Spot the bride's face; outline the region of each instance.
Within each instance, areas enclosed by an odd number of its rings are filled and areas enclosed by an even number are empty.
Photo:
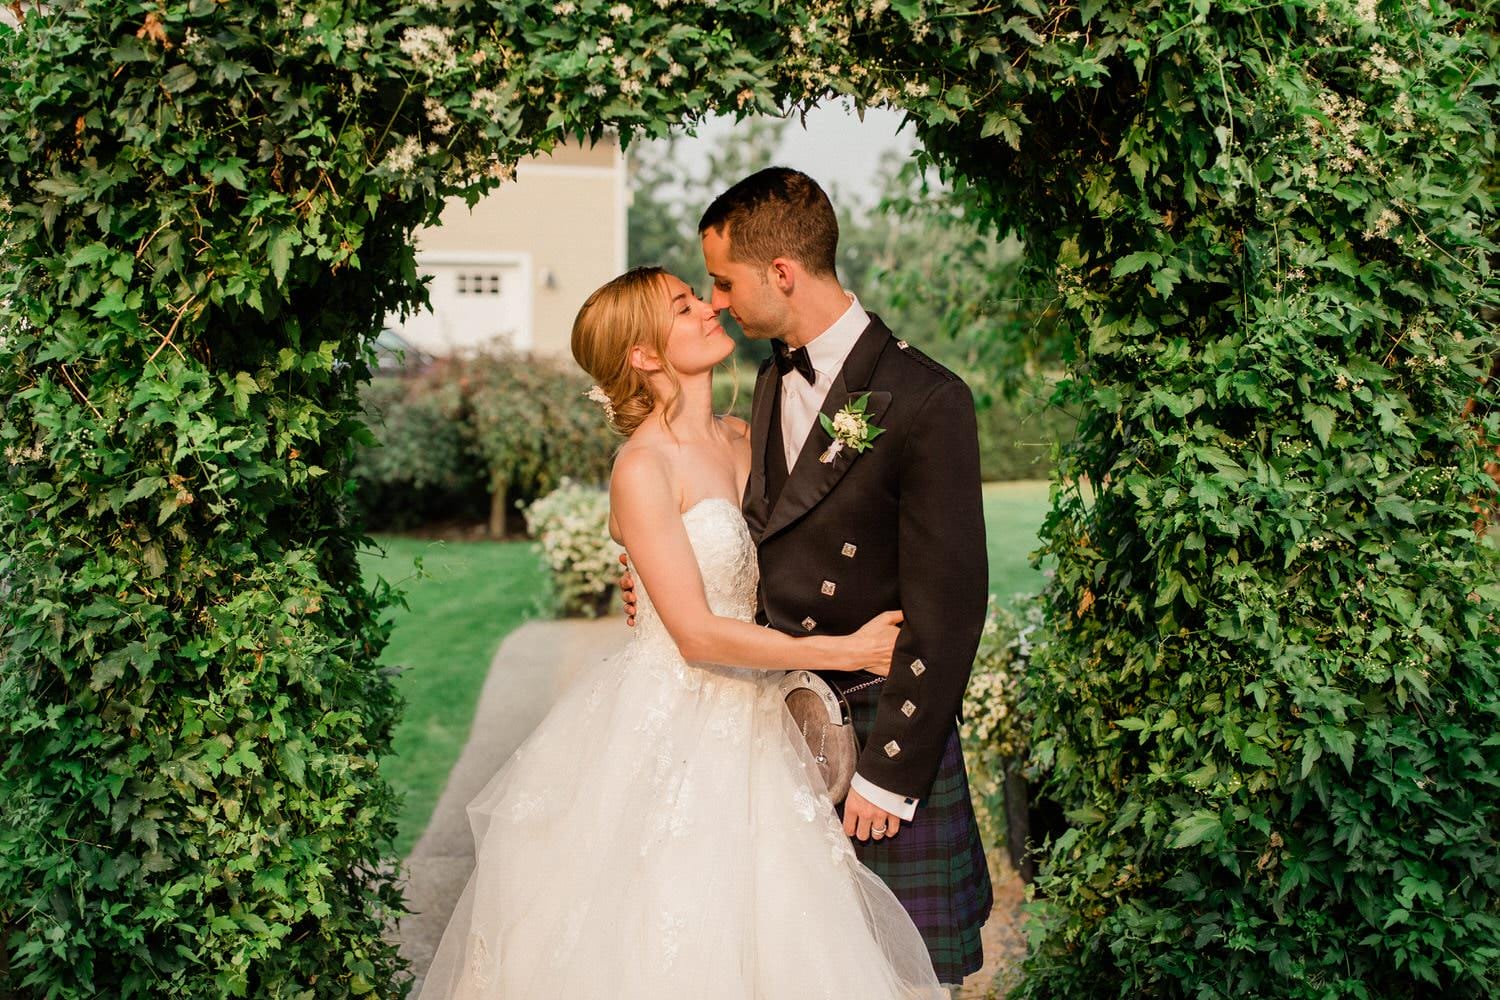
[[[688,285],[675,276],[666,275],[671,321],[666,344],[666,359],[680,375],[687,376],[709,371],[734,351],[734,342],[719,323],[714,309],[696,296]]]

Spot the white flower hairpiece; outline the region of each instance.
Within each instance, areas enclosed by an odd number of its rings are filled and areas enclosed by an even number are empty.
[[[615,415],[613,404],[607,392],[596,384],[591,386],[586,395],[589,399],[600,405],[608,420],[613,420]]]

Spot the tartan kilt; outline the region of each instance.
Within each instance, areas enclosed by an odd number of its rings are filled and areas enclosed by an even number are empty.
[[[852,842],[859,859],[891,889],[911,917],[926,944],[940,983],[958,984],[983,966],[980,931],[993,907],[992,885],[971,799],[957,726],[954,722],[932,790],[918,802],[912,821],[903,821],[895,838]],[[874,721],[880,693],[880,684],[847,695],[852,721],[862,746],[867,743]]]

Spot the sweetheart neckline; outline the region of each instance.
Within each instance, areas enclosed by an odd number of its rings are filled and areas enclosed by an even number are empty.
[[[684,518],[705,504],[715,501],[730,505],[737,513],[742,513],[740,505],[737,501],[722,497],[712,496],[705,497],[696,502],[687,509],[681,512],[680,516]]]

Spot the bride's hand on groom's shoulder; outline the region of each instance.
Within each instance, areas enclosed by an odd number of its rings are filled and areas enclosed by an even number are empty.
[[[891,661],[904,617],[904,612],[898,610],[884,612],[873,618],[848,638],[852,656],[848,670],[863,670],[882,677],[889,676]]]
[[[619,561],[623,568],[618,583],[621,592],[625,617],[627,626],[633,627],[635,623],[636,609],[636,600],[633,577],[629,570],[628,554],[621,553],[619,557]]]

